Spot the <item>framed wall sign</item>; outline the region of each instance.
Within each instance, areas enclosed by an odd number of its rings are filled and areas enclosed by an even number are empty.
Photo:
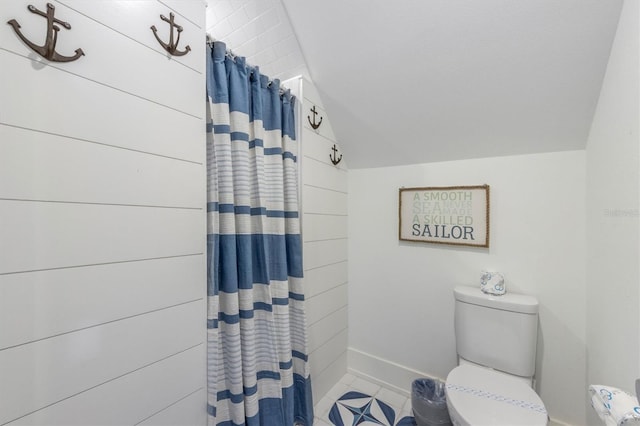
[[[490,209],[488,184],[476,186],[464,186],[405,188],[399,189],[399,240],[483,247],[489,247],[489,215]]]

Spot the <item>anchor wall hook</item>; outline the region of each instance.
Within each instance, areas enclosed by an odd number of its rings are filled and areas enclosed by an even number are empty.
[[[318,111],[317,113],[316,108],[315,104],[311,110],[310,110],[313,114],[313,122],[310,117],[310,116],[307,117],[309,122],[309,123],[314,130],[319,128],[318,127],[321,125],[323,117],[320,117],[320,121],[316,123],[316,115],[318,115]]]
[[[329,155],[330,159],[334,166],[341,162],[342,156],[342,154],[341,153],[339,158],[337,158],[337,153],[338,149],[335,143],[332,148],[333,154],[333,158],[331,154]]]
[[[18,37],[34,51],[46,59],[53,62],[68,62],[76,60],[85,54],[81,48],[75,50],[75,55],[71,56],[65,56],[61,55],[55,51],[58,33],[60,31],[60,27],[54,24],[58,24],[69,30],[72,28],[70,24],[54,17],[55,11],[55,7],[50,3],[46,4],[47,9],[46,13],[39,10],[32,5],[28,5],[28,10],[33,13],[41,16],[47,18],[47,34],[45,44],[41,46],[37,45],[26,38],[20,31],[21,26],[14,18],[6,23],[12,26]]]
[[[164,15],[160,15],[161,19],[166,22],[170,24],[170,38],[168,43],[164,43],[157,35],[157,29],[154,24],[150,27],[153,32],[155,37],[160,44],[166,51],[172,55],[177,56],[182,56],[187,54],[191,49],[189,45],[185,46],[185,50],[181,51],[177,51],[177,45],[179,44],[180,36],[183,30],[182,26],[175,24],[174,20],[175,16],[173,13],[170,13],[170,18],[166,18]],[[174,27],[177,31],[177,37],[174,43]]]

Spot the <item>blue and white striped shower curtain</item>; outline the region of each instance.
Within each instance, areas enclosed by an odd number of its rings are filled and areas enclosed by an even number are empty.
[[[297,143],[295,139],[294,106],[295,98],[288,93],[280,93],[279,81],[270,82],[256,68],[248,66],[243,57],[229,58],[224,43],[216,42],[207,48],[207,102],[208,274],[208,401],[209,425],[286,426],[297,424],[312,426],[313,413],[307,352],[306,325],[302,284],[302,253],[298,204],[297,161]]]

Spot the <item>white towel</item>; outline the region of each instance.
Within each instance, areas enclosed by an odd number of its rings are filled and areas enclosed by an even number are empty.
[[[623,426],[640,425],[640,405],[637,398],[617,388],[599,385],[590,385],[589,390],[591,397],[591,402],[594,409],[600,418],[604,421],[607,426]]]
[[[485,293],[495,295],[502,295],[506,293],[506,290],[504,282],[504,277],[501,273],[492,271],[483,270],[481,277],[481,284],[480,289]]]

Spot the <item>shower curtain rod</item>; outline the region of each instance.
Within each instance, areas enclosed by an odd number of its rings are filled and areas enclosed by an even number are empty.
[[[211,46],[213,46],[213,43],[218,41],[213,36],[206,32],[206,43]],[[232,52],[232,50],[227,48],[226,50],[226,54],[231,60],[235,62],[237,55]],[[281,85],[279,92],[281,96],[290,89]],[[271,86],[273,80],[268,76],[268,86]],[[255,68],[255,66],[247,63],[250,68]]]
[[[212,46],[214,42],[215,44],[218,40],[214,38],[214,37],[207,33],[206,34],[206,41],[208,45]],[[231,49],[227,48],[226,51],[226,55],[231,59],[235,61],[235,59],[237,55],[234,54]]]

